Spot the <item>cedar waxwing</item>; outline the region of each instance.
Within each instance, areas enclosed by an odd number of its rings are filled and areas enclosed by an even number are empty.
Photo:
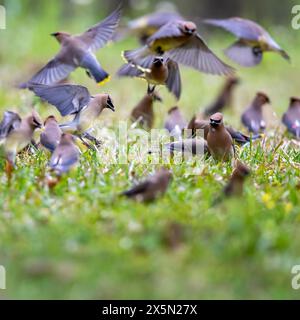
[[[206,141],[209,130],[210,124],[210,120],[199,119],[195,116],[194,116],[189,123],[187,128],[192,130],[193,135],[195,135],[195,130],[203,130],[203,136]],[[229,126],[225,126],[226,130],[228,131],[232,138],[237,144],[242,145],[246,144],[261,137],[261,135],[252,135],[251,137],[244,134],[240,132]]]
[[[246,128],[248,128],[249,132],[251,132],[255,134],[258,134],[264,131],[266,127],[266,124],[263,118],[262,108],[265,104],[270,103],[270,101],[269,97],[265,94],[261,92],[258,92],[255,97],[251,104],[244,112],[241,117],[241,121]]]
[[[75,143],[75,137],[68,133],[63,133],[61,137],[60,141],[58,145],[52,154],[49,163],[50,168],[59,176],[63,175],[62,174],[67,172],[78,164],[80,152]]]
[[[121,29],[119,32],[117,31],[117,40],[124,38],[124,36],[131,35],[137,36],[141,44],[145,44],[148,38],[152,35],[161,27],[167,23],[171,21],[182,20],[182,16],[178,13],[174,11],[174,12],[170,11],[163,10],[157,11],[147,15],[145,15],[136,19],[129,21],[126,28]]]
[[[228,197],[237,196],[241,196],[243,193],[243,187],[245,179],[250,173],[251,172],[248,166],[247,166],[239,161],[236,161],[235,169],[234,169],[232,174],[227,185],[225,187],[223,191],[225,196]]]
[[[209,154],[209,152],[206,140],[199,138],[186,138],[188,139],[184,139],[166,144],[165,146],[169,151],[174,152],[179,152],[183,154],[192,155],[200,155]]]
[[[158,56],[153,59],[153,61],[148,69],[145,69],[140,66],[136,65],[132,63],[125,64],[118,70],[117,75],[121,77],[123,76],[136,77],[144,78],[148,83],[148,92],[154,91],[156,85],[164,85],[168,88],[169,92],[173,93],[177,100],[180,98],[181,92],[181,79],[178,64],[170,59]],[[154,85],[151,89],[150,84]]]
[[[233,157],[235,152],[232,137],[226,129],[223,122],[223,115],[220,113],[216,113],[210,117],[210,122],[209,131],[207,137],[207,142],[210,153],[216,160],[228,161]]]
[[[226,19],[210,19],[204,20],[204,23],[220,27],[234,34],[239,39],[231,46],[225,50],[225,54],[232,60],[241,65],[247,67],[255,66],[261,62],[264,52],[270,51],[277,52],[284,58],[289,61],[291,59],[288,55],[274,40],[266,30],[256,23],[250,20],[237,17]]]
[[[3,118],[0,124],[0,141],[6,137],[11,131],[19,127],[21,122],[21,118],[17,113],[10,111],[5,111],[3,117]]]
[[[228,77],[221,91],[214,102],[207,107],[204,111],[204,115],[208,117],[213,114],[219,112],[223,111],[224,108],[230,106],[231,102],[232,94],[232,92],[235,87],[239,82],[239,79],[235,77]]]
[[[163,167],[158,170],[152,175],[145,180],[127,191],[121,193],[127,197],[132,198],[137,201],[142,202],[147,202],[155,200],[158,197],[162,195],[166,192],[168,186],[171,180],[172,176],[171,172]]]
[[[25,88],[29,87],[31,83],[50,85],[55,84],[68,76],[72,71],[78,67],[81,67],[87,70],[88,75],[94,79],[98,84],[108,79],[109,76],[107,72],[103,70],[101,66],[93,52],[105,46],[106,43],[111,39],[114,32],[118,25],[121,15],[121,5],[114,12],[102,21],[89,29],[80,35],[74,35],[64,32],[57,32],[52,34],[60,44],[61,48],[58,54],[52,59],[26,83],[21,85],[20,88]]]
[[[168,130],[172,137],[173,136],[182,136],[182,132],[185,127],[186,129],[187,123],[180,111],[180,109],[176,106],[169,109],[167,117],[165,121],[164,128]]]
[[[146,129],[150,129],[153,127],[154,119],[153,103],[156,101],[162,101],[162,100],[158,94],[155,91],[151,93],[147,93],[142,99],[134,108],[131,113],[131,119],[133,122],[137,122],[138,124]]]
[[[61,135],[62,135],[62,131],[56,119],[53,115],[51,115],[45,120],[44,125],[44,130],[41,134],[40,137],[40,141],[42,145],[52,153],[53,153],[60,141]]]
[[[15,162],[15,158],[18,152],[24,149],[30,143],[33,138],[34,130],[42,127],[42,121],[36,111],[33,111],[31,115],[24,118],[20,121],[18,120],[14,123],[14,127],[7,131],[7,134],[3,141],[4,149],[5,156],[7,161],[6,164],[6,173],[10,179]]]
[[[282,119],[283,124],[287,127],[288,131],[294,135],[299,139],[300,137],[300,98],[295,97],[291,97],[290,100],[290,104],[288,110],[283,114]]]
[[[147,40],[146,45],[138,49],[130,51],[125,51],[123,55],[127,62],[135,64],[145,68],[149,68],[155,56],[164,56],[173,60],[180,64],[185,65],[206,73],[222,75],[228,75],[233,74],[234,69],[224,63],[208,48],[206,44],[197,32],[197,28],[194,22],[178,20],[176,21],[172,21],[164,25]]]
[[[65,132],[75,133],[81,135],[88,130],[99,116],[104,108],[108,108],[115,111],[110,95],[106,94],[99,94],[91,96],[87,88],[79,85],[55,85],[51,86],[39,85],[33,85],[30,89],[38,96],[42,99],[55,106],[62,116],[75,115],[74,119],[71,122],[60,125],[61,129]]]

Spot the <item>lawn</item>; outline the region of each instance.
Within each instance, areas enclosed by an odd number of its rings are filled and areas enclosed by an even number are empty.
[[[241,129],[240,114],[258,90],[266,92],[271,97],[272,105],[266,109],[269,121],[267,133],[264,138],[240,150],[240,159],[251,167],[252,175],[246,182],[244,196],[239,199],[232,199],[212,207],[213,199],[220,194],[232,170],[230,164],[216,163],[210,159],[201,162],[201,169],[197,175],[188,175],[187,164],[167,164],[173,173],[173,180],[166,194],[151,204],[141,204],[119,197],[119,193],[155,170],[156,166],[151,164],[140,164],[134,161],[127,164],[110,164],[105,161],[104,149],[99,153],[89,150],[83,151],[79,168],[65,176],[53,191],[42,184],[49,156],[41,150],[21,153],[17,160],[17,169],[9,185],[4,170],[4,159],[0,159],[0,264],[6,267],[7,290],[0,290],[0,298],[58,299],[169,298],[195,299],[222,298],[300,298],[300,292],[291,288],[291,268],[300,262],[300,163],[299,142],[293,141],[280,125],[281,114],[286,110],[290,96],[299,96],[300,49],[298,45],[300,38],[300,31],[275,26],[268,29],[291,56],[293,64],[289,64],[276,54],[267,54],[259,67],[248,69],[236,68],[242,81],[235,93],[232,108],[225,112],[225,122]],[[59,29],[79,32],[96,22],[89,18],[63,21],[49,4],[47,15],[38,19],[34,16],[23,17],[22,24],[15,16],[8,20],[7,30],[0,30],[0,101],[1,115],[5,109],[16,110],[25,116],[33,105],[43,117],[57,113],[53,107],[39,102],[30,92],[17,90],[14,85],[27,79],[57,51],[58,45],[48,34]],[[71,81],[88,87],[91,93],[109,92],[114,100],[117,112],[104,111],[98,124],[102,129],[106,127],[117,132],[119,120],[127,120],[131,110],[142,97],[147,85],[139,80],[113,78],[104,88],[96,85],[80,69],[71,75]],[[187,119],[203,109],[217,93],[224,79],[199,73],[182,67],[183,93],[179,105]],[[138,46],[133,38],[106,47],[97,54],[104,68],[113,75],[122,62],[120,51]],[[155,104],[156,128],[161,128],[168,109],[177,103],[164,87],[159,90],[165,101]],[[206,33],[209,45],[225,60],[221,50],[234,39],[221,32]],[[129,147],[136,143],[130,140]]]

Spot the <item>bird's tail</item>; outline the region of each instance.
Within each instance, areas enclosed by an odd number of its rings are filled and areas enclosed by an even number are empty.
[[[81,66],[87,70],[87,74],[92,78],[99,84],[101,85],[105,83],[110,80],[110,76],[109,75],[101,66],[94,55],[88,54],[86,54],[83,58],[81,62]]]
[[[122,55],[126,62],[135,64],[142,67],[147,68],[149,68],[149,55],[153,55],[147,46],[143,46],[143,47],[133,50],[128,50],[123,52]],[[147,65],[145,65],[145,63],[147,60]]]
[[[282,57],[289,62],[291,62],[290,56],[286,53],[287,52],[281,49],[279,52]]]

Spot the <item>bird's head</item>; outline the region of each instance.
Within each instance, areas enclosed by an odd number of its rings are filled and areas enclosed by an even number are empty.
[[[263,105],[271,102],[269,97],[263,92],[257,92],[256,97],[256,98],[260,105]]]
[[[104,99],[104,103],[103,107],[106,108],[107,108],[113,111],[114,113],[115,111],[115,107],[111,98],[109,94],[104,94],[103,99]]]
[[[56,40],[60,43],[61,43],[67,38],[71,36],[69,33],[65,32],[56,32],[49,34],[57,39]]]
[[[223,124],[223,117],[222,113],[217,113],[213,114],[210,118],[210,126],[214,128],[217,128]]]
[[[34,130],[38,128],[42,128],[43,124],[41,119],[38,113],[34,110],[33,110],[31,115],[28,118],[28,122],[31,128]]]
[[[158,67],[162,65],[163,65],[164,61],[164,58],[162,57],[155,57],[153,60],[153,65]]]
[[[64,144],[75,143],[76,141],[76,137],[69,133],[63,133],[61,136],[60,140],[60,144]]]
[[[57,121],[54,115],[51,115],[47,117],[44,122],[44,127],[47,123],[52,122],[57,122]]]
[[[290,107],[299,106],[300,104],[300,98],[298,97],[291,97],[290,100]]]
[[[196,32],[197,28],[195,24],[196,23],[194,23],[190,21],[186,21],[182,24],[181,28],[182,32],[187,35],[192,35]]]
[[[238,160],[236,160],[235,167],[235,175],[242,179],[248,176],[251,172],[250,168]]]

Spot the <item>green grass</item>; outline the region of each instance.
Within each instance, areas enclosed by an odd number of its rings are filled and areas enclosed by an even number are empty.
[[[89,151],[83,153],[79,168],[66,176],[52,192],[41,183],[49,156],[41,151],[32,154],[22,153],[18,158],[16,171],[10,186],[6,181],[3,158],[1,162],[0,185],[0,263],[7,268],[7,290],[0,292],[1,298],[94,298],[298,298],[300,293],[291,288],[291,267],[300,262],[300,199],[299,195],[300,161],[299,146],[286,136],[282,127],[278,128],[282,112],[287,108],[289,96],[299,95],[299,81],[300,49],[295,45],[299,39],[299,32],[273,27],[273,33],[291,55],[293,63],[289,65],[276,54],[267,54],[259,67],[251,69],[237,69],[242,81],[236,92],[232,109],[225,113],[226,122],[240,128],[239,117],[258,89],[270,94],[273,106],[267,110],[273,120],[269,126],[266,138],[241,151],[240,158],[252,168],[252,175],[246,182],[244,198],[229,200],[211,209],[211,201],[220,193],[232,170],[229,165],[217,164],[210,159],[205,161],[202,172],[193,176],[186,175],[187,165],[168,165],[175,175],[166,195],[153,203],[145,205],[118,197],[118,193],[133,184],[132,170],[138,180],[155,170],[154,165],[110,165],[104,162],[102,156]],[[7,31],[1,31],[0,102],[1,111],[8,109],[18,110],[24,115],[29,112],[33,101],[32,93],[14,89],[14,84],[28,79],[33,72],[56,52],[58,45],[47,34],[57,30],[58,22],[49,12],[50,17],[38,22],[28,18],[26,28],[20,27],[20,22],[13,21]],[[71,82],[87,85],[92,94],[104,90],[112,95],[117,109],[115,113],[103,112],[101,125],[117,131],[118,121],[127,119],[131,109],[143,95],[146,88],[144,83],[138,80],[113,80],[103,88],[96,86],[80,69],[71,75]],[[183,94],[179,105],[188,119],[209,103],[224,80],[182,68]],[[112,75],[122,63],[121,50],[136,47],[136,41],[128,40],[103,49],[97,54],[103,65]],[[155,105],[156,120],[155,127],[160,129],[167,111],[175,102],[163,87],[160,91],[165,103]],[[233,40],[219,33],[208,36],[210,46],[223,58],[221,50]],[[78,32],[95,21],[76,20],[73,24],[65,25],[62,29]],[[181,234],[175,247],[170,244],[170,231],[174,225],[179,226]],[[37,102],[36,107],[44,117],[57,111],[52,107]]]

